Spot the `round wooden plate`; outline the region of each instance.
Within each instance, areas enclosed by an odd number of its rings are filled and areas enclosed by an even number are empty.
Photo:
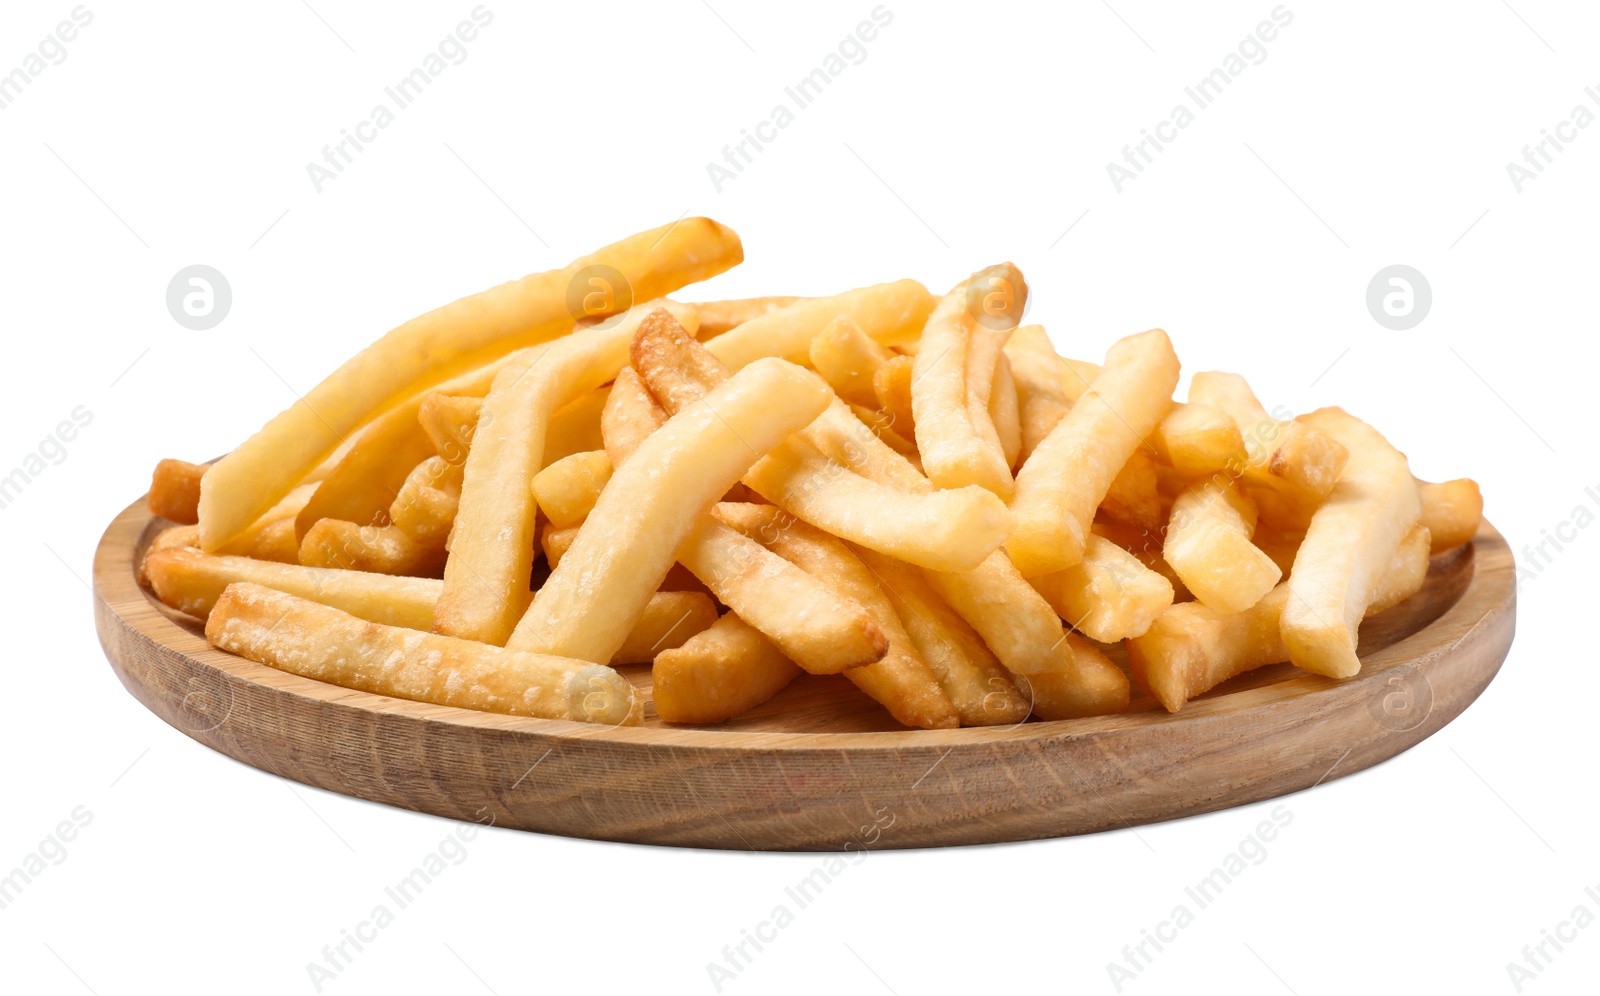
[[[643,727],[615,728],[506,716],[383,697],[298,677],[212,649],[197,621],[165,609],[137,584],[136,568],[152,537],[169,524],[152,519],[141,500],[120,513],[103,535],[95,560],[96,623],[103,647],[121,681],[147,708],[191,738],[262,770],[345,794],[456,819],[576,837],[714,848],[812,850],[915,847],[998,842],[1079,834],[1182,817],[1278,796],[1361,770],[1409,749],[1461,713],[1496,675],[1514,637],[1514,560],[1502,536],[1486,523],[1472,545],[1435,559],[1423,592],[1363,625],[1361,674],[1342,683],[1279,665],[1244,674],[1170,716],[1140,695],[1126,715],[944,731],[907,731],[845,680],[803,676],[764,706],[718,727],[666,727],[648,707]],[[649,667],[623,670],[648,695]]]

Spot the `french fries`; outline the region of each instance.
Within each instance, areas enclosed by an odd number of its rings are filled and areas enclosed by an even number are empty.
[[[559,269],[523,278],[458,301],[403,324],[357,355],[206,472],[198,513],[204,548],[214,551],[251,524],[295,486],[350,434],[399,402],[516,349],[550,341],[572,329],[575,317],[568,304],[569,288],[589,267],[608,267],[628,283],[630,300],[649,301],[721,272],[742,261],[743,249],[735,233],[707,218],[691,218],[635,235]]]
[[[1034,577],[1068,568],[1081,559],[1093,516],[1123,465],[1165,415],[1179,374],[1178,360],[1164,331],[1154,330],[1121,339],[1108,352],[1106,365],[1093,382],[1092,390],[1077,400],[1062,421],[1039,443],[1017,474],[1015,496],[1011,504],[1018,523],[1005,548],[1024,577]]]
[[[1299,667],[1332,677],[1351,677],[1361,669],[1357,653],[1357,628],[1396,549],[1421,516],[1421,501],[1406,459],[1372,427],[1337,408],[1324,408],[1303,417],[1305,425],[1349,453],[1340,478],[1313,516],[1305,538],[1299,548],[1288,582],[1290,595],[1280,627],[1292,662]]]
[[[1160,329],[1119,339],[1100,365],[1062,356],[1039,325],[1019,326],[1029,286],[1012,263],[981,269],[938,299],[913,279],[870,285],[829,297],[761,297],[683,305],[662,297],[741,261],[739,237],[703,217],[638,234],[563,267],[506,284],[404,323],[368,347],[214,466],[163,460],[152,476],[148,507],[175,526],[151,538],[139,581],[170,609],[204,618],[213,645],[287,671],[375,693],[467,708],[603,723],[725,723],[775,698],[748,725],[762,730],[795,702],[814,712],[843,677],[885,708],[884,721],[924,730],[1074,720],[1127,710],[1132,679],[1170,712],[1244,671],[1281,660],[1335,679],[1357,674],[1359,624],[1423,590],[1432,556],[1470,544],[1482,524],[1482,494],[1473,480],[1421,483],[1378,431],[1335,408],[1295,418],[1265,408],[1238,374],[1196,373],[1184,402],[1174,402],[1179,358]],[[647,666],[652,687],[641,697],[615,668]],[[1125,641],[1128,672],[1103,651]]]
[[[729,611],[709,628],[696,634],[678,648],[658,654],[652,668],[653,697],[658,716],[667,723],[712,724],[724,722],[770,699],[803,672],[759,632]]]
[[[638,722],[643,713],[627,681],[608,667],[553,656],[505,650],[480,643],[363,621],[338,609],[250,583],[235,583],[227,588],[211,612],[206,625],[207,639],[215,646],[248,659],[301,676],[378,694],[483,711],[615,725]]]
[[[702,514],[761,457],[822,412],[833,395],[821,378],[785,362],[770,359],[753,363],[651,434],[615,472],[570,548],[538,592],[508,642],[508,647],[608,662],[676,559],[676,552]],[[671,316],[658,311],[648,321],[672,322]],[[452,565],[460,544],[459,534],[452,544]],[[446,597],[451,592],[447,568]]]

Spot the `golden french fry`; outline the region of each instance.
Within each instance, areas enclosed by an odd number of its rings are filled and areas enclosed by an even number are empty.
[[[707,342],[707,347],[729,370],[738,370],[759,357],[776,356],[801,365],[808,363],[810,344],[815,335],[839,315],[849,316],[868,337],[889,346],[916,338],[934,304],[926,289],[913,279],[894,282],[864,287],[831,297],[801,299],[779,310],[752,319]]]
[[[611,665],[652,663],[658,653],[678,648],[696,634],[710,627],[717,619],[717,609],[711,598],[702,592],[657,592],[650,599],[641,615],[619,649],[610,660]]]
[[[612,465],[604,449],[571,455],[548,465],[533,478],[532,487],[539,506],[553,525],[560,528],[579,524],[587,515],[611,476]]]
[[[1184,476],[1198,478],[1220,473],[1239,474],[1248,465],[1248,456],[1239,425],[1226,413],[1212,406],[1192,403],[1175,403],[1148,440],[1157,458]]]
[[[941,572],[924,569],[924,576],[943,599],[982,636],[985,643],[1006,668],[1015,675],[1070,670],[1073,666],[1071,651],[1062,640],[1065,633],[1059,613],[1021,575],[1002,551],[995,551],[976,568],[963,572]]]
[[[918,728],[952,728],[959,725],[959,715],[930,668],[917,651],[892,604],[871,571],[843,542],[772,506],[723,503],[716,507],[715,516],[749,536],[758,537],[765,546],[865,607],[887,638],[887,650],[877,662],[844,672],[845,676],[885,708],[902,724]]]
[[[1012,264],[1002,264],[974,274],[942,297],[927,321],[912,370],[911,396],[919,453],[929,481],[943,489],[976,484],[1008,500],[1013,492],[1012,476],[988,409],[996,359],[1024,306],[1027,290],[1021,274]],[[998,315],[975,314],[973,298],[997,284],[1008,289],[1008,301]]]
[[[138,582],[142,587],[151,588],[152,580],[149,571],[150,558],[164,550],[175,550],[199,547],[198,525],[178,525],[158,533],[147,548],[141,561],[137,577]]]
[[[1120,339],[1108,352],[1106,365],[1094,382],[1093,389],[1075,402],[1068,414],[1035,449],[1016,476],[1016,493],[1010,507],[1017,517],[1016,527],[1005,547],[1025,578],[1069,568],[1080,559],[1094,514],[1119,471],[1165,415],[1180,368],[1167,335],[1157,329]]]
[[[914,567],[866,548],[856,547],[853,551],[871,571],[890,600],[914,647],[953,705],[962,726],[1001,725],[1021,722],[1029,715],[1030,703],[974,629],[958,616]]]
[[[1421,501],[1405,457],[1372,427],[1337,408],[1324,408],[1303,417],[1305,425],[1349,453],[1338,482],[1315,512],[1288,579],[1290,598],[1281,621],[1282,635],[1295,665],[1331,677],[1350,677],[1360,671],[1356,630],[1396,549],[1421,516]]]
[[[580,526],[576,525],[564,528],[549,527],[540,531],[540,544],[549,566],[553,570],[576,539]]]
[[[934,492],[909,463],[866,430],[842,402],[835,399],[818,421],[756,463],[743,482],[765,499],[829,533],[919,565],[951,570],[969,569],[1000,544],[1011,523],[1003,504],[993,495],[977,487]],[[633,367],[659,402],[669,411],[682,410],[726,375],[706,349],[664,321],[642,329],[633,346]],[[824,453],[812,440],[831,448],[856,440],[861,473]],[[921,490],[882,483],[875,472],[890,474],[905,485],[920,483]],[[865,476],[867,463],[875,469],[873,479]]]
[[[1207,370],[1193,375],[1188,398],[1191,403],[1203,404],[1227,413],[1241,431],[1248,456],[1245,477],[1253,483],[1287,488],[1291,492],[1317,499],[1324,497],[1333,489],[1348,458],[1345,448],[1325,434],[1317,432],[1301,420],[1278,420],[1267,412],[1242,376]]]
[[[1097,510],[1099,517],[1153,531],[1161,529],[1163,513],[1156,466],[1148,450],[1142,447],[1133,452],[1112,481]]]
[[[181,525],[192,525],[198,523],[198,508],[201,479],[209,466],[173,459],[163,459],[156,465],[147,497],[147,507],[155,515]]]
[[[677,551],[677,559],[725,605],[769,639],[788,658],[812,674],[834,674],[880,661],[891,648],[891,637],[867,606],[839,586],[818,578],[723,521],[731,509],[750,507],[720,502],[714,515],[697,522]],[[777,513],[771,505],[758,507]]]
[[[1013,375],[1019,410],[1019,446],[1017,463],[1025,462],[1033,451],[1070,409],[1075,396],[1066,391],[1060,358],[1039,325],[1019,327],[1005,346],[1005,354]]]
[[[603,448],[600,419],[611,389],[609,385],[589,392],[557,410],[551,418],[546,434],[542,461],[545,466],[576,453],[596,451]]]
[[[451,465],[442,456],[433,456],[419,463],[405,481],[389,510],[390,523],[416,544],[426,548],[443,548],[447,541],[458,509],[463,474],[461,465]]]
[[[861,406],[852,405],[850,409],[860,422],[870,430],[872,434],[895,452],[907,458],[915,470],[919,465],[919,460],[914,443],[894,430],[894,417],[889,413]]]
[[[1416,594],[1423,588],[1430,565],[1431,549],[1431,534],[1428,527],[1419,523],[1402,540],[1374,591],[1372,599],[1365,612],[1367,618],[1395,606]]]
[[[1221,475],[1193,484],[1175,499],[1168,524],[1162,555],[1198,600],[1223,613],[1242,612],[1268,593],[1283,575],[1269,555],[1251,543],[1258,517],[1254,503],[1228,478]]]
[[[1002,352],[997,359],[993,385],[989,396],[988,415],[994,426],[1008,466],[1015,467],[1019,461],[1022,444],[1022,434],[1018,392],[1009,358]]]
[[[750,320],[767,315],[800,301],[800,297],[786,296],[761,297],[693,303],[699,322],[698,337],[705,339],[720,335]]]
[[[696,634],[680,647],[657,654],[652,668],[653,700],[659,716],[664,722],[706,724],[722,723],[770,699],[803,672],[759,632],[730,611],[709,628]]]
[[[399,326],[357,355],[207,472],[202,488],[200,521],[205,548],[213,551],[242,531],[285,495],[349,435],[382,412],[441,383],[517,349],[549,341],[572,330],[575,314],[568,297],[575,284],[596,269],[619,275],[629,293],[602,302],[598,313],[623,310],[631,300],[650,301],[742,262],[742,247],[734,232],[707,218],[693,218],[632,236],[558,270],[530,276],[454,302]],[[579,313],[595,314],[586,298]]]
[[[235,582],[226,589],[211,612],[206,627],[207,640],[220,649],[290,673],[372,693],[456,707],[534,717],[614,724],[637,723],[643,714],[626,679],[603,665],[539,654],[509,651],[479,643],[369,622],[338,609],[255,584]]]
[[[1129,706],[1131,690],[1128,678],[1099,648],[1076,634],[1067,634],[1064,644],[1073,656],[1070,670],[1018,676],[1017,681],[1024,696],[1031,697],[1033,713],[1046,720],[1066,720],[1125,712]]]
[[[875,406],[874,378],[878,369],[895,355],[886,347],[866,335],[848,315],[839,315],[827,324],[812,340],[809,347],[810,363],[843,400],[854,405]]]
[[[647,438],[616,471],[570,547],[532,602],[508,643],[515,649],[535,649],[586,659],[608,662],[676,559],[676,552],[700,518],[759,458],[818,415],[833,397],[820,377],[781,360],[754,362]],[[666,312],[658,312],[645,323],[675,323]],[[453,539],[452,565],[461,543]]]
[[[486,399],[465,465],[463,487],[445,570],[445,588],[435,620],[437,632],[504,645],[526,608],[534,554],[534,526],[537,507],[530,484],[542,466],[546,431],[556,410],[616,377],[627,362],[629,344],[636,329],[651,314],[676,312],[693,325],[692,310],[669,301],[636,305],[618,320],[586,328],[554,343],[513,354],[498,373]]]
[[[911,388],[915,359],[911,356],[895,356],[880,367],[874,375],[874,394],[881,409],[888,413],[901,433],[914,441],[915,435],[915,422]]]
[[[1464,478],[1441,483],[1417,482],[1422,506],[1421,523],[1430,530],[1433,554],[1441,553],[1470,542],[1476,534],[1482,518],[1483,498],[1477,482]]]
[[[429,545],[418,544],[396,526],[366,526],[342,520],[324,519],[316,523],[306,534],[300,545],[299,561],[302,566],[341,569],[402,576],[439,577],[444,568],[446,553],[442,539]]]
[[[618,467],[645,438],[666,423],[668,415],[652,397],[637,373],[632,367],[626,367],[618,375],[601,417],[603,444],[613,468]]]
[[[240,556],[291,564],[299,564],[300,539],[296,529],[297,516],[309,501],[318,487],[318,483],[307,483],[294,489],[256,522],[216,552],[223,554]]]
[[[458,466],[465,462],[483,405],[482,397],[449,395],[434,391],[421,396],[418,409],[418,421],[433,445],[436,453],[450,464]]]
[[[1137,557],[1103,536],[1091,534],[1087,542],[1085,554],[1080,563],[1064,570],[1033,579],[1031,584],[1073,628],[1100,642],[1110,643],[1143,634],[1157,617],[1174,601],[1174,587],[1166,578],[1149,568]]]

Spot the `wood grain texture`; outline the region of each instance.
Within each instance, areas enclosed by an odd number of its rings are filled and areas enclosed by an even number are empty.
[[[1410,748],[1460,714],[1492,680],[1509,649],[1514,631],[1515,583],[1513,558],[1501,535],[1485,522],[1472,545],[1435,559],[1424,592],[1363,625],[1360,675],[1341,682],[1278,665],[1239,676],[1170,716],[1141,695],[1124,715],[1000,728],[908,732],[843,678],[803,676],[767,704],[721,727],[668,727],[648,708],[645,726],[611,729],[569,722],[519,718],[399,700],[304,679],[210,648],[198,622],[164,608],[136,584],[136,566],[153,535],[171,524],[152,519],[140,500],[114,519],[101,540],[94,567],[96,625],[108,659],[127,690],[163,720],[203,744],[263,770],[333,791],[451,818],[569,836],[669,845],[741,849],[827,850],[988,843],[1080,834],[1182,817],[1278,796],[1361,770]],[[636,686],[649,692],[648,667],[623,668]]]

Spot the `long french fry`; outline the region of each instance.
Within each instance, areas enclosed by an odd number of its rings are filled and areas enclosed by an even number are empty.
[[[400,325],[358,354],[206,473],[198,513],[205,548],[213,551],[243,530],[285,495],[347,437],[382,412],[423,391],[517,349],[551,340],[572,330],[575,317],[568,292],[590,267],[606,267],[621,277],[632,293],[612,305],[618,311],[630,302],[660,298],[688,284],[714,276],[742,261],[743,253],[737,234],[708,218],[691,218],[629,237],[557,270],[526,277],[457,301]]]
[[[1174,501],[1161,554],[1198,600],[1223,613],[1240,612],[1254,604],[1277,584],[1283,573],[1267,554],[1252,543],[1257,517],[1256,505],[1228,478],[1221,475],[1192,484]]]
[[[1191,403],[1203,404],[1224,412],[1232,418],[1242,433],[1248,456],[1245,474],[1248,480],[1268,487],[1281,488],[1314,501],[1327,496],[1339,478],[1349,455],[1339,443],[1300,420],[1277,420],[1267,412],[1243,377],[1230,373],[1203,371],[1192,376],[1188,398]]]
[[[643,714],[626,679],[606,666],[547,655],[509,651],[479,643],[364,621],[341,610],[250,583],[230,584],[211,612],[206,627],[207,639],[218,648],[293,674],[378,694],[464,708],[544,718],[612,724],[637,723]]]
[[[613,468],[620,466],[639,444],[668,420],[668,414],[655,401],[632,366],[623,369],[617,377],[601,417],[601,427],[604,447]]]
[[[307,532],[300,546],[299,560],[302,566],[342,569],[394,575],[438,577],[444,569],[446,553],[442,536],[426,544],[418,543],[396,526],[366,526],[338,519],[321,519]]]
[[[736,299],[694,303],[699,322],[698,337],[705,339],[720,335],[746,322],[772,313],[800,301],[800,297],[788,296],[770,296],[744,299]]]
[[[1123,465],[1165,415],[1180,367],[1165,332],[1153,330],[1121,339],[1108,350],[1106,366],[1095,379],[1093,389],[1075,402],[1072,409],[1037,447],[1018,473],[1012,507],[1018,525],[1005,545],[1012,560],[1026,578],[1068,568],[1081,558],[1094,513]]]
[[[839,315],[849,316],[866,335],[887,346],[914,339],[933,307],[933,300],[924,287],[914,280],[902,280],[892,283],[873,285],[830,297],[802,299],[774,312],[752,319],[707,342],[707,347],[728,369],[736,371],[759,357],[776,356],[798,364],[808,363],[810,343],[816,334]]]
[[[1033,579],[1031,583],[1063,618],[1092,639],[1107,643],[1142,635],[1159,615],[1174,601],[1174,587],[1166,578],[1149,568],[1135,556],[1100,535],[1090,534],[1084,558],[1073,567]]]
[[[993,424],[1008,466],[1016,467],[1020,458],[1022,443],[1022,434],[1018,391],[1009,359],[1003,353],[998,356],[988,406],[988,416]]]
[[[659,717],[665,722],[705,724],[722,723],[770,699],[803,672],[759,632],[730,611],[707,629],[690,638],[683,646],[657,655],[652,669],[653,699]]]
[[[1019,448],[1017,460],[1023,463],[1071,408],[1074,396],[1065,389],[1060,359],[1040,325],[1030,325],[1017,329],[1004,348],[1013,376],[1019,411]]]
[[[433,456],[421,462],[406,479],[389,510],[389,521],[414,543],[427,548],[443,548],[451,531],[458,508],[463,474],[461,466],[449,464],[442,456]]]
[[[699,519],[760,457],[817,416],[833,396],[821,378],[785,362],[771,359],[753,363],[648,437],[614,473],[569,550],[541,588],[512,635],[508,646],[608,662],[676,559],[676,552]],[[651,321],[672,322],[671,317],[659,312]]]
[[[653,595],[621,646],[609,661],[611,665],[651,663],[660,652],[679,647],[696,634],[711,626],[717,619],[716,606],[710,597],[700,592],[658,592]]]
[[[676,309],[683,320],[694,324],[693,310],[667,301],[634,306],[618,321],[587,328],[557,342],[514,354],[499,371],[486,399],[468,457],[436,624],[439,633],[504,645],[527,606],[533,560],[536,501],[530,486],[542,465],[546,431],[556,410],[614,378],[626,364],[632,335],[649,314]]]
[[[1099,648],[1077,634],[1068,634],[1064,642],[1072,657],[1072,667],[1068,670],[1021,676],[1016,679],[1024,695],[1031,697],[1034,714],[1045,720],[1067,720],[1125,712],[1129,706],[1131,690],[1128,678]]]
[[[814,337],[809,347],[809,358],[812,365],[842,399],[852,404],[871,406],[875,404],[874,377],[878,369],[895,355],[886,347],[866,335],[848,315],[839,315]]]

